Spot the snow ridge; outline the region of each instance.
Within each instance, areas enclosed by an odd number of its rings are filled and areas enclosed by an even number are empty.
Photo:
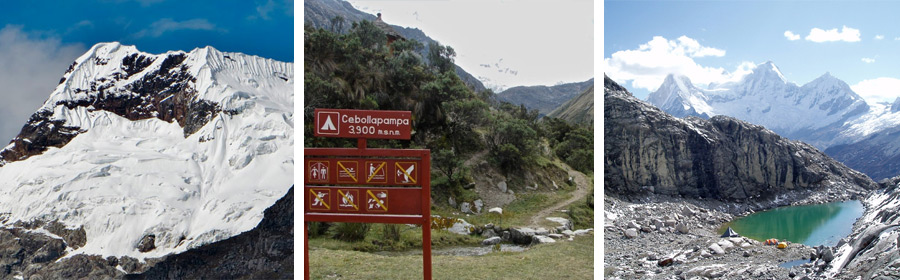
[[[0,167],[0,213],[8,213],[7,219],[0,221],[0,226],[11,227],[18,221],[57,220],[72,228],[84,226],[88,242],[68,255],[87,254],[106,256],[131,256],[139,259],[159,257],[230,237],[251,229],[262,219],[264,210],[287,192],[293,183],[293,64],[249,55],[223,52],[210,47],[195,49],[189,52],[173,51],[158,55],[141,52],[134,47],[113,43],[98,43],[76,61],[38,112],[47,116],[41,125],[53,122],[78,129],[77,135],[60,147],[52,146],[23,160],[11,161]],[[154,234],[156,249],[143,253],[136,248],[142,237]],[[102,101],[118,101],[132,107],[124,112]]]

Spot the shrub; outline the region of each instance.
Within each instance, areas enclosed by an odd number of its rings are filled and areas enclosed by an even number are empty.
[[[335,238],[340,240],[349,242],[365,240],[364,239],[370,228],[370,224],[364,223],[337,223],[335,227]]]
[[[387,240],[394,241],[400,241],[401,236],[400,231],[400,225],[394,224],[383,224],[383,239],[387,241]]]

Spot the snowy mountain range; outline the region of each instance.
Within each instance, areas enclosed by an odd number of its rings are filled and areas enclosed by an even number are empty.
[[[810,143],[835,158],[853,168],[862,171],[876,180],[900,175],[900,164],[886,164],[900,158],[900,138],[889,136],[900,130],[900,103],[890,104],[868,104],[843,81],[827,73],[804,85],[800,86],[787,81],[776,65],[770,61],[756,66],[750,73],[738,81],[711,85],[704,89],[693,85],[688,77],[672,74],[666,77],[659,89],[648,96],[648,102],[677,117],[696,116],[707,118],[717,115],[726,115],[766,127],[786,137]]]
[[[820,147],[834,144],[816,134],[834,126],[839,126],[869,111],[869,105],[844,82],[826,73],[818,78],[802,86],[788,82],[774,63],[768,62],[759,65],[739,81],[710,86],[707,90],[694,86],[686,76],[669,75],[658,90],[649,95],[647,101],[673,115],[679,117],[693,115],[707,118],[717,115],[727,115],[763,126],[789,138],[799,139]]]
[[[68,245],[64,259],[79,254],[145,259],[165,256],[231,237],[254,228],[263,219],[263,211],[285,195],[293,184],[293,64],[239,53],[222,52],[210,47],[156,54],[140,52],[135,47],[112,43],[101,43],[94,46],[71,65],[42,107],[33,114],[18,136],[0,152],[0,228],[20,228],[67,240]],[[55,230],[43,229],[40,224],[63,224],[68,231],[81,231],[85,240],[75,243]]]

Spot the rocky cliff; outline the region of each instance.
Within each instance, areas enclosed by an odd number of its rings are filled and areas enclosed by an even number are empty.
[[[655,107],[635,98],[624,88],[605,76],[604,87],[605,169],[604,180],[607,194],[630,195],[654,193],[688,197],[709,198],[732,201],[774,199],[776,195],[794,190],[829,189],[847,193],[858,193],[876,186],[868,177],[835,161],[808,144],[786,139],[762,127],[724,116],[717,116],[707,120],[694,117],[679,119],[667,114]]]

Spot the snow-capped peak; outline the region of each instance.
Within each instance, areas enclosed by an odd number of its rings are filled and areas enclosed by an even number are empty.
[[[113,42],[96,44],[67,70],[60,84],[7,148],[0,152],[0,161],[6,161],[0,172],[0,226],[11,226],[20,221],[58,221],[71,228],[84,227],[87,240],[85,245],[70,252],[69,256],[80,253],[106,256],[159,257],[230,237],[253,228],[262,219],[263,211],[285,193],[293,184],[293,64],[239,53],[221,52],[211,47],[154,54],[139,52],[136,47]],[[136,247],[144,236],[155,236],[155,249],[143,252]]]

